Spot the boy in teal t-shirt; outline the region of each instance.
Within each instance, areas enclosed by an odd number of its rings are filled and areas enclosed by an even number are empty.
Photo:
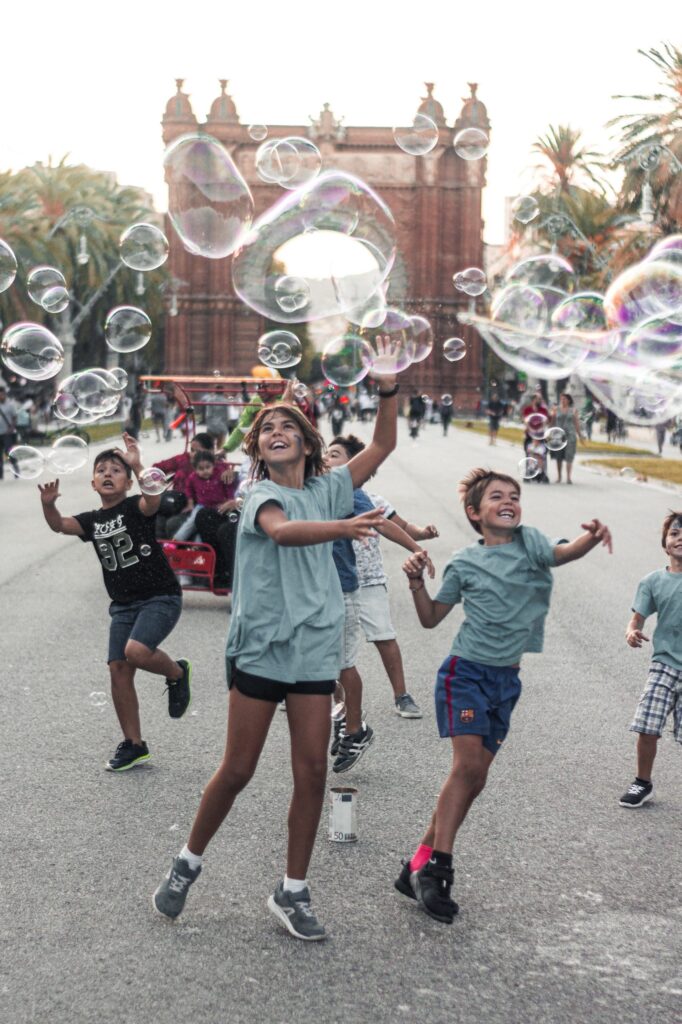
[[[682,618],[682,512],[670,512],[663,522],[662,545],[669,558],[669,566],[646,575],[639,583],[632,608],[633,615],[626,630],[626,641],[632,648],[639,648],[649,639],[641,632],[646,618],[655,612],[658,616],[653,638],[653,647],[646,687],[637,706],[631,730],[637,734],[637,776],[619,802],[625,808],[637,808],[653,796],[652,771],[658,743],[667,718],[673,713],[675,739],[682,744],[682,636],[680,629]]]
[[[426,628],[434,628],[460,600],[466,616],[438,673],[435,695],[440,736],[452,739],[453,767],[441,790],[430,824],[414,856],[406,862],[394,886],[404,895],[417,901],[427,914],[440,922],[451,923],[459,907],[450,897],[453,882],[452,853],[455,837],[471,806],[485,786],[489,768],[508,731],[512,711],[520,695],[519,664],[522,653],[542,651],[544,620],[548,611],[552,585],[551,568],[582,557],[601,542],[611,551],[610,530],[596,519],[582,525],[584,533],[571,542],[552,542],[535,528],[521,527],[520,485],[510,476],[480,468],[472,470],[460,484],[460,495],[468,519],[482,539],[459,552],[447,564],[439,592],[433,601],[425,589],[423,573],[426,558],[421,551],[410,556],[404,565],[420,622]]]

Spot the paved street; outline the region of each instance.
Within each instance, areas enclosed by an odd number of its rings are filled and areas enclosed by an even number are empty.
[[[310,875],[315,907],[333,937],[325,944],[300,944],[279,929],[264,905],[284,867],[286,811],[290,785],[286,715],[277,713],[257,776],[210,848],[182,918],[172,926],[153,913],[150,896],[187,836],[201,791],[223,751],[225,724],[223,653],[228,617],[225,599],[189,593],[181,621],[164,647],[195,662],[192,710],[178,723],[167,718],[163,682],[141,673],[138,686],[152,766],[117,776],[102,771],[118,740],[112,705],[94,707],[89,694],[106,690],[107,599],[91,547],[48,532],[34,482],[0,481],[0,594],[2,610],[2,845],[0,1019],[8,1024],[252,1024],[427,1022],[431,1024],[640,1024],[646,1020],[682,1021],[682,799],[680,751],[668,733],[660,745],[654,801],[636,812],[622,809],[617,800],[634,776],[633,739],[627,728],[646,675],[648,653],[627,649],[623,637],[636,582],[664,562],[659,526],[668,508],[682,505],[680,491],[608,477],[577,467],[574,487],[529,485],[523,491],[524,522],[558,538],[578,534],[581,521],[598,515],[612,526],[616,547],[557,570],[544,655],[527,656],[522,667],[524,693],[503,751],[455,846],[456,896],[462,911],[451,928],[431,920],[392,890],[402,855],[413,852],[450,762],[450,745],[437,736],[431,697],[433,679],[462,615],[457,609],[432,633],[420,628],[400,568],[403,551],[384,544],[394,612],[411,691],[425,711],[423,721],[404,721],[395,715],[375,649],[362,650],[365,705],[377,742],[347,779],[359,787],[359,843],[345,847],[328,843],[326,807]],[[476,538],[457,503],[456,482],[471,465],[490,464],[513,474],[522,452],[502,442],[493,450],[480,435],[430,426],[415,444],[401,421],[399,449],[375,480],[376,489],[412,522],[436,522],[442,534],[429,548],[439,572],[452,551]],[[61,510],[68,514],[95,506],[86,469],[63,480]],[[181,447],[142,441],[147,463]]]

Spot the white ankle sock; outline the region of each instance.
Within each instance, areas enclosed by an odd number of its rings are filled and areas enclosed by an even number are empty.
[[[187,862],[189,866],[193,871],[202,865],[202,857],[191,852],[186,843],[179,855],[183,859]]]
[[[284,878],[283,887],[285,891],[296,893],[300,892],[307,887],[307,881],[305,880],[293,879],[285,874]]]

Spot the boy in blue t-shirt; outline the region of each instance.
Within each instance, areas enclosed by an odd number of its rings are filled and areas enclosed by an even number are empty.
[[[652,771],[658,743],[668,716],[673,713],[675,739],[682,744],[682,638],[679,631],[682,618],[682,512],[670,512],[663,521],[662,545],[669,558],[669,566],[646,575],[639,583],[632,607],[633,614],[626,630],[626,641],[632,648],[639,648],[650,639],[641,632],[646,618],[655,612],[658,618],[653,637],[653,647],[646,687],[639,701],[630,730],[637,733],[637,776],[619,802],[626,808],[640,807],[653,796]]]
[[[584,533],[571,542],[552,542],[535,528],[521,527],[520,484],[507,475],[477,467],[459,485],[460,496],[471,525],[482,536],[478,542],[456,553],[445,568],[442,585],[434,601],[426,592],[423,576],[425,557],[421,552],[410,555],[404,566],[420,623],[429,630],[439,624],[458,602],[463,601],[465,618],[437,675],[435,698],[440,736],[452,738],[453,766],[442,788],[430,824],[414,856],[406,862],[394,886],[404,895],[416,900],[431,918],[450,924],[459,908],[450,895],[453,882],[452,853],[455,837],[472,804],[484,788],[489,769],[508,732],[511,714],[521,692],[518,670],[522,653],[542,651],[545,618],[549,608],[553,567],[582,557],[601,542],[611,551],[611,537],[608,528],[596,519],[582,525]]]

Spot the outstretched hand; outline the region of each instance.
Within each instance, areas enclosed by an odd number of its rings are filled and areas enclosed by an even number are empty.
[[[58,477],[55,481],[47,483],[43,485],[38,484],[38,488],[40,492],[41,500],[42,504],[47,507],[54,505],[60,496],[59,489],[59,481]]]
[[[409,579],[423,579],[424,568],[428,569],[431,579],[435,575],[435,571],[430,561],[428,554],[424,551],[418,551],[412,553],[406,560],[403,565],[403,570]]]
[[[375,508],[360,515],[349,518],[342,521],[346,531],[347,537],[352,540],[364,540],[376,536],[378,527],[381,526],[384,520],[384,508]]]
[[[597,519],[593,519],[588,523],[581,524],[581,528],[592,535],[596,542],[601,542],[608,550],[612,554],[612,539],[610,531],[608,527]]]
[[[122,436],[125,446],[126,451],[121,453],[121,457],[131,469],[136,474],[140,472],[142,468],[141,455],[137,440],[131,435],[124,431]]]
[[[439,536],[439,532],[436,526],[430,523],[419,530],[419,535],[416,539],[424,540],[436,538]]]

